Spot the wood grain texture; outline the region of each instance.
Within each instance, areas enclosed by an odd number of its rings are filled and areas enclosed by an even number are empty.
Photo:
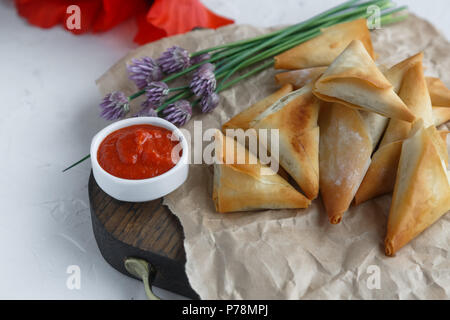
[[[100,189],[91,173],[88,186],[92,222],[94,235],[101,253],[105,260],[116,269],[124,274],[131,276],[124,268],[124,260],[128,257],[137,257],[147,260],[156,268],[157,272],[154,285],[191,298],[198,299],[198,295],[193,291],[189,284],[184,267],[186,260],[183,244],[184,234],[178,218],[170,212],[168,208],[162,205],[162,199],[141,203],[132,203],[115,200]]]

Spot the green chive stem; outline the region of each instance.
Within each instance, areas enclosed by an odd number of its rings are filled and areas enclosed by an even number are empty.
[[[70,169],[83,162],[89,158],[90,158],[90,155],[88,155],[84,157],[78,161],[66,168],[61,172],[65,172]]]

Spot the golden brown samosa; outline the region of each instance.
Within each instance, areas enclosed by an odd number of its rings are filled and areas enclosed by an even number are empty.
[[[375,58],[370,33],[367,27],[366,19],[359,19],[353,21],[339,24],[322,30],[322,34],[287,51],[275,57],[275,68],[291,70],[326,66],[330,65],[335,58],[354,40],[360,40],[366,48],[370,56]]]
[[[252,121],[274,103],[281,98],[289,93],[293,91],[293,86],[287,82],[282,88],[260,101],[254,104],[240,113],[235,116],[227,122],[222,126],[222,130],[225,132],[226,129],[241,129],[246,130],[250,128],[250,122]]]
[[[433,106],[440,107],[450,107],[450,89],[448,89],[442,81],[438,78],[431,77],[427,77],[426,79],[431,98]]]
[[[286,181],[268,167],[260,163],[260,161],[243,146],[233,139],[225,136],[217,130],[215,137],[215,142],[219,144],[218,149],[223,151],[216,153],[216,159],[219,160],[214,166],[213,200],[217,211],[222,213],[263,209],[306,208],[310,205],[310,201],[294,188]],[[239,154],[244,155],[245,163],[237,163]]]
[[[318,114],[321,103],[311,92],[311,84],[291,93],[279,100],[258,117],[251,126],[256,129],[279,129],[279,162],[282,166],[298,184],[306,196],[311,200],[317,198],[319,187],[319,168],[318,164],[319,128],[317,125]],[[269,151],[271,148],[269,143],[265,146]]]
[[[378,68],[360,41],[354,40],[344,51],[330,66],[326,71],[315,83],[313,91],[318,98],[326,101],[339,103],[351,108],[374,112],[378,113],[389,118],[395,118],[411,122],[415,120],[414,116],[395,92],[392,85]]]
[[[411,130],[411,123],[396,119],[391,119],[378,149],[373,156],[372,162],[362,183],[355,196],[355,203],[358,204],[392,191],[394,187],[396,173],[400,156],[402,141],[407,138]],[[417,118],[423,120],[426,126],[433,125],[433,118],[431,102],[423,71],[421,59],[424,56],[420,54],[407,59],[399,64],[405,67],[401,69],[395,66],[389,71],[394,70],[391,74],[401,73],[404,77],[401,83],[399,94],[402,99]]]
[[[298,70],[290,71],[279,73],[275,75],[275,80],[277,84],[281,86],[288,84],[292,84],[295,90],[299,89],[315,80],[324,73],[327,67],[316,67],[312,68]]]
[[[394,90],[399,96],[416,118],[424,120],[426,125],[432,125],[432,119],[431,104],[428,90],[424,76],[422,63],[424,55],[421,52],[404,60],[390,68],[385,74],[388,80],[392,83]],[[411,129],[411,123],[397,119],[391,119],[387,129],[380,144],[381,147],[390,143],[407,138]]]
[[[385,253],[389,256],[393,256],[401,248],[430,226],[450,210],[450,178],[447,171],[447,147],[436,128],[430,125],[426,130],[423,126],[423,121],[419,120],[412,131],[411,136],[403,142],[392,202],[389,214],[387,230],[385,241]]]
[[[326,106],[321,109],[319,121],[320,131],[320,150],[319,154],[320,174],[320,194],[330,221],[333,224],[338,224],[342,219],[343,215],[348,209],[361,182],[370,164],[370,160],[374,144],[370,133],[368,124],[361,115],[360,111],[336,103],[331,105]]]

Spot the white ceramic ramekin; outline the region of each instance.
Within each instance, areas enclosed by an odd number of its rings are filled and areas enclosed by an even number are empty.
[[[179,187],[187,179],[189,166],[188,163],[188,144],[185,137],[179,129],[171,123],[161,118],[155,117],[136,117],[115,122],[103,129],[94,136],[91,143],[90,154],[94,178],[101,189],[114,198],[118,200],[132,202],[143,202],[153,200],[165,196]],[[97,158],[97,151],[102,141],[111,133],[119,129],[130,126],[141,124],[147,124],[165,128],[171,131],[179,138],[183,152],[177,164],[170,170],[158,176],[152,178],[136,180],[123,179],[112,175],[104,170],[99,164]]]

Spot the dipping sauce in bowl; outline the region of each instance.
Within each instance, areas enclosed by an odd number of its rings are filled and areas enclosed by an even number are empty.
[[[106,136],[99,146],[97,153],[97,159],[100,166],[110,174],[119,178],[134,180],[153,178],[162,174],[168,171],[174,167],[181,156],[181,151],[177,154],[174,149],[179,142],[177,139],[172,138],[173,133],[168,129],[148,124],[138,124],[119,129]]]
[[[135,117],[117,121],[100,130],[91,140],[90,155],[92,170],[95,180],[102,190],[117,200],[131,202],[144,202],[161,198],[180,187],[187,180],[189,169],[189,147],[187,139],[181,130],[167,120],[157,117]]]

